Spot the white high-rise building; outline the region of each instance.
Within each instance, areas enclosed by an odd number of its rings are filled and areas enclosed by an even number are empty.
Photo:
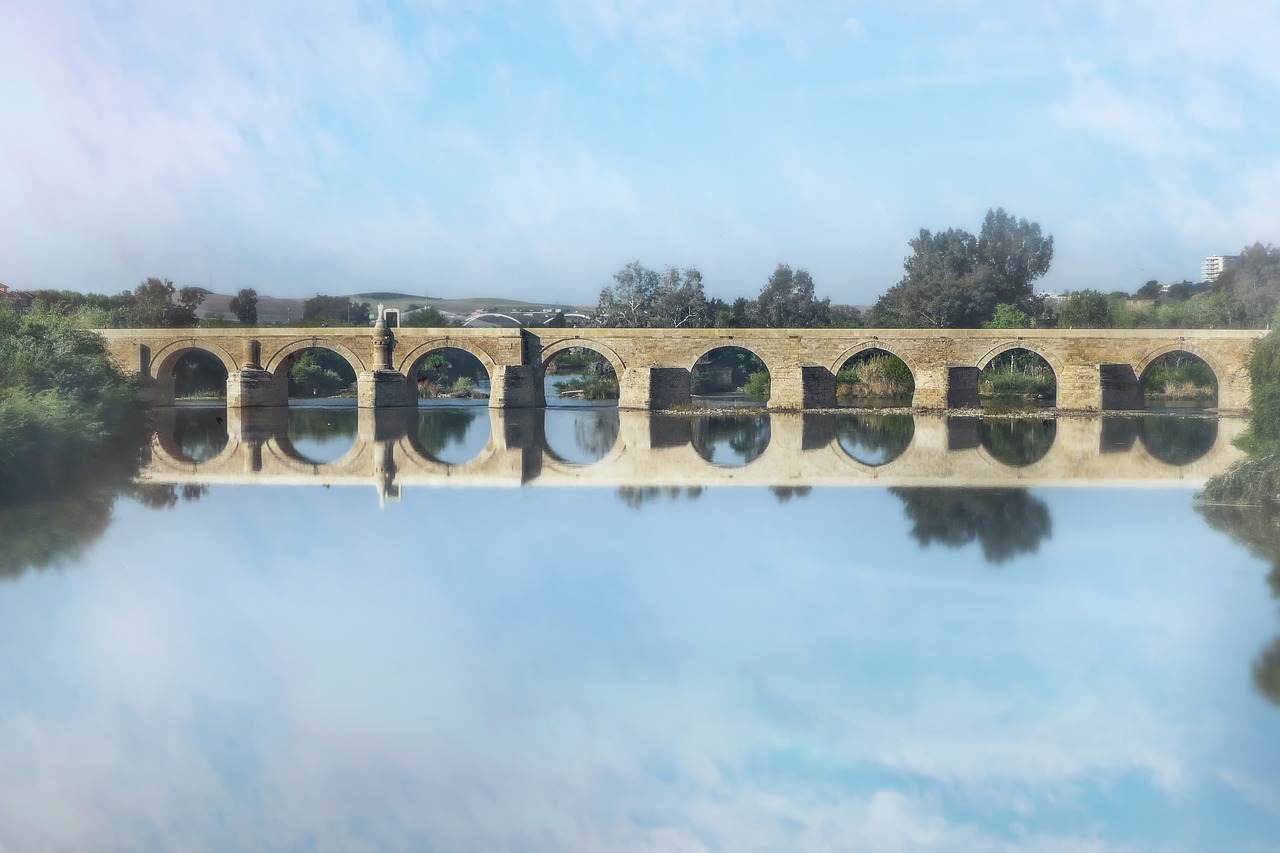
[[[1216,255],[1205,258],[1202,264],[1201,281],[1208,282],[1215,281],[1225,270],[1233,268],[1239,265],[1239,256]]]

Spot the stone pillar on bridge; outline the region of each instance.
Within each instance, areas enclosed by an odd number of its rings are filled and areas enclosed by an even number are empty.
[[[394,333],[388,328],[384,308],[379,304],[379,314],[372,333],[373,370],[359,373],[357,380],[358,407],[363,408],[417,407],[418,402],[417,386],[410,379],[391,367],[391,356],[396,344]]]
[[[914,390],[912,402],[913,408],[929,410],[939,410],[948,408],[949,368],[944,364],[922,364],[917,367],[914,374]]]
[[[540,407],[545,406],[545,397],[542,376],[538,368],[531,365],[497,365],[490,373],[490,407],[495,408],[517,408]]]
[[[1104,400],[1101,370],[1101,365],[1095,363],[1068,364],[1059,371],[1057,382],[1056,407],[1060,409],[1075,411],[1098,411],[1102,409]]]
[[[820,366],[777,367],[770,373],[770,395],[767,406],[771,410],[792,411],[817,408],[834,408],[836,404],[836,379],[829,369]]]
[[[1132,365],[1116,363],[1099,364],[1099,376],[1101,399],[1101,409],[1106,410],[1127,410],[1142,409],[1144,401],[1141,385]]]
[[[287,373],[283,372],[278,377],[261,368],[251,368],[247,366],[240,370],[229,374],[227,380],[227,405],[229,409],[288,406],[288,380]]]
[[[680,367],[629,367],[619,378],[619,409],[660,410],[682,405],[689,405],[691,401],[691,379],[689,371]]]

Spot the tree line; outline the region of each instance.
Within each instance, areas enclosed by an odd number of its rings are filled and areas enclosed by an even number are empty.
[[[923,228],[910,242],[902,277],[865,312],[816,297],[814,280],[807,270],[780,263],[754,298],[740,297],[730,302],[706,296],[701,273],[696,268],[651,270],[637,261],[627,264],[600,293],[594,323],[603,327],[765,327],[814,328],[831,327],[914,328],[1246,328],[1266,326],[1280,301],[1280,249],[1257,242],[1241,251],[1239,265],[1222,273],[1216,281],[1196,284],[1186,281],[1164,288],[1150,280],[1134,293],[1086,290],[1051,299],[1034,292],[1034,283],[1048,272],[1053,257],[1054,241],[1036,224],[997,208],[988,211],[977,235],[956,227],[935,233]]]

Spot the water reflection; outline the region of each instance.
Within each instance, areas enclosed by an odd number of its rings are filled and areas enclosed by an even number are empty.
[[[590,465],[603,459],[613,450],[619,435],[619,412],[615,405],[601,406],[580,406],[547,409],[545,415],[545,440],[548,453],[557,460],[575,465]]]
[[[1255,507],[1208,505],[1201,505],[1196,508],[1211,526],[1225,532],[1257,556],[1269,562],[1271,567],[1267,579],[1272,598],[1280,605],[1280,510],[1276,507]],[[1275,706],[1280,706],[1280,635],[1259,652],[1252,666],[1253,683],[1260,694]]]
[[[350,452],[356,441],[358,421],[358,410],[349,406],[326,406],[300,407],[294,406],[289,409],[287,435],[292,451],[301,459],[311,463],[321,465],[338,461]]]
[[[424,407],[418,414],[416,429],[416,449],[430,459],[448,465],[459,465],[469,462],[481,453],[490,440],[490,421],[487,408],[473,406],[449,408],[434,406],[429,408]]]
[[[1028,472],[992,465],[980,442],[950,452],[947,420],[920,418],[894,470],[853,466],[828,420],[772,415],[768,449],[749,469],[720,472],[693,449],[697,419],[623,415],[614,426],[584,431],[585,444],[612,447],[596,465],[539,474],[558,488],[404,489],[403,504],[382,509],[358,493],[303,487],[303,475],[270,489],[245,486],[275,473],[229,451],[197,468],[240,476],[199,489],[189,464],[146,469],[142,489],[125,478],[50,513],[0,506],[0,570],[53,563],[76,568],[0,585],[0,734],[6,749],[0,835],[12,849],[361,849],[915,849],[1120,849],[1264,849],[1277,835],[1276,712],[1256,696],[1280,697],[1280,639],[1256,562],[1199,520],[1226,531],[1272,562],[1271,586],[1280,595],[1280,531],[1275,518],[1192,506],[1190,489],[940,488],[978,471],[1014,479]],[[379,470],[408,437],[434,434],[448,456],[487,418],[495,468],[475,486],[530,482],[521,459],[543,459],[548,430],[578,446],[574,427],[529,410],[428,428],[417,411],[358,415],[359,459]],[[1045,465],[1069,448],[1063,470],[1170,470],[1134,440],[1130,454],[1102,453],[1100,422],[1063,420]],[[286,417],[232,416],[232,444],[263,447],[291,434]],[[905,467],[929,487],[811,488],[804,477],[834,476],[827,486],[893,477]],[[610,490],[566,487],[604,472]],[[756,486],[706,489],[706,482],[746,482],[757,471]],[[987,572],[979,559],[1021,571]]]
[[[915,429],[915,418],[908,414],[836,416],[836,437],[840,446],[849,456],[865,465],[874,467],[886,464],[898,458],[910,445]]]
[[[922,549],[936,543],[948,548],[960,548],[977,541],[987,562],[994,565],[1002,564],[1017,556],[1035,554],[1043,541],[1051,537],[1052,525],[1047,504],[1024,489],[893,488],[889,491],[903,501],[905,517],[913,524],[909,533]]]
[[[172,425],[168,427],[172,432],[174,453],[181,458],[194,463],[202,463],[215,458],[224,451],[228,443],[228,430],[225,405],[180,407],[171,410]],[[161,429],[166,425],[158,425]]]
[[[1155,457],[1171,465],[1185,466],[1205,456],[1216,442],[1218,435],[1218,422],[1216,418],[1204,417],[1183,417],[1171,415],[1161,416],[1148,415],[1139,418],[1139,435],[1143,445]]]
[[[1025,467],[1040,461],[1052,448],[1057,432],[1057,423],[1056,419],[1026,418],[983,418],[980,423],[979,439],[981,444],[995,460],[1012,467]]]
[[[713,415],[695,419],[691,426],[691,439],[693,447],[704,460],[719,467],[743,467],[760,457],[770,443],[771,424],[769,414],[743,416]]]

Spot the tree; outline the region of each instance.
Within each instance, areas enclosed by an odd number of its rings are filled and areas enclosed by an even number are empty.
[[[601,290],[594,321],[597,326],[621,328],[695,328],[707,326],[712,318],[705,295],[700,272],[692,267],[681,270],[669,266],[662,275],[646,267],[634,260],[614,275],[615,285]]]
[[[434,307],[429,306],[412,310],[407,313],[402,313],[400,317],[400,326],[408,328],[441,328],[453,325],[443,313]]]
[[[767,328],[801,328],[824,327],[828,325],[830,316],[830,298],[816,299],[814,285],[810,274],[803,268],[793,271],[789,265],[780,263],[763,287],[756,301],[754,317],[759,326]]]
[[[1005,329],[1028,328],[1033,325],[1031,318],[1027,313],[1016,306],[1006,303],[998,304],[992,319],[982,324],[984,328],[993,329]]]
[[[204,290],[193,287],[175,288],[171,280],[151,277],[141,283],[133,292],[125,297],[124,318],[129,326],[141,328],[174,327],[193,326],[197,324],[196,308],[204,301]]]
[[[1260,328],[1269,321],[1280,303],[1280,248],[1255,242],[1241,251],[1239,265],[1222,273],[1214,284],[1214,289],[1228,292],[1234,304],[1233,321],[1241,325]]]
[[[363,326],[368,324],[371,313],[371,308],[369,302],[355,303],[347,296],[340,297],[318,295],[304,302],[303,325],[346,325]]]
[[[1032,282],[1046,273],[1052,260],[1053,239],[1042,235],[1038,224],[1014,218],[1000,208],[988,211],[978,237],[957,228],[935,234],[923,228],[909,244],[913,253],[904,260],[904,277],[881,297],[870,313],[873,326],[975,328],[994,315],[997,304],[1012,304],[1033,317],[1042,313],[1042,306],[1033,293]]]
[[[255,325],[257,321],[257,311],[258,297],[255,289],[249,288],[239,290],[238,295],[231,299],[229,307],[231,312],[235,315],[241,324],[248,326]]]
[[[1161,292],[1161,287],[1157,280],[1148,280],[1135,294],[1135,298],[1142,299],[1154,299],[1158,298]]]
[[[1110,328],[1114,326],[1114,318],[1109,300],[1106,296],[1095,290],[1085,290],[1074,294],[1062,305],[1059,314],[1060,325],[1065,328]]]

